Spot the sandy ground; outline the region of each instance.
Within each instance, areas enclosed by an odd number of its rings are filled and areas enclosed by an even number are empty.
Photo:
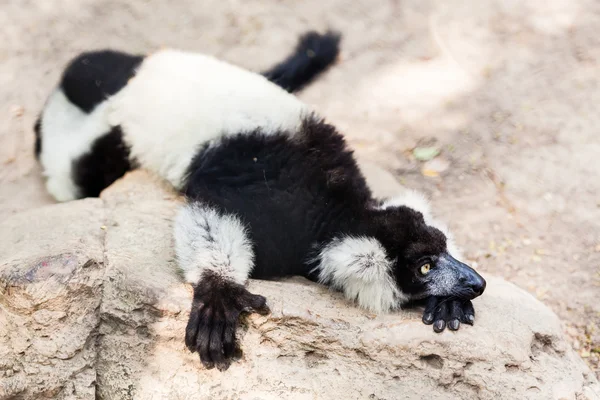
[[[210,53],[254,70],[263,69],[289,51],[299,33],[312,29],[336,28],[344,34],[342,59],[325,77],[299,95],[339,127],[361,156],[391,168],[405,184],[429,193],[440,216],[449,221],[470,262],[486,273],[499,275],[523,287],[554,309],[563,319],[574,347],[598,374],[600,370],[600,145],[598,134],[600,123],[600,35],[600,2],[583,0],[484,0],[477,1],[312,0],[298,1],[214,0],[196,1],[26,0],[3,0],[0,4],[0,218],[52,202],[44,190],[40,172],[32,156],[33,122],[66,62],[82,50],[109,47],[145,53],[164,45]],[[414,159],[413,148],[426,145],[441,148],[441,154],[428,165]]]

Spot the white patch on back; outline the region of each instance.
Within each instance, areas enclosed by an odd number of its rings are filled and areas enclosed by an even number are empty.
[[[296,98],[262,76],[206,55],[173,50],[162,50],[147,57],[139,67],[135,77],[131,79],[127,86],[111,99],[110,123],[122,126],[125,142],[131,147],[131,154],[143,167],[154,171],[180,189],[188,166],[201,145],[218,138],[260,128],[266,135],[281,129],[295,132],[301,124],[302,116],[307,113],[307,107]]]
[[[400,291],[392,276],[393,261],[389,260],[384,248],[378,240],[368,237],[346,237],[341,239],[335,239],[321,250],[316,260],[320,263],[315,269],[318,273],[320,283],[329,285],[334,288],[342,291],[349,300],[357,302],[359,306],[377,313],[384,313],[396,308],[401,304],[407,301],[408,297]]]
[[[184,205],[176,216],[174,229],[175,247],[178,261],[187,282],[194,284],[198,283],[204,271],[211,271],[226,279],[242,284],[247,280],[254,266],[254,255],[251,243],[247,235],[246,230],[239,218],[230,214],[222,214],[207,206],[195,202]]]
[[[430,204],[426,197],[420,192],[413,190],[407,190],[404,194],[385,200],[379,209],[385,209],[391,207],[396,207],[405,206],[422,213],[426,224],[439,230],[446,236],[447,242],[447,250],[453,257],[458,258],[462,257],[460,249],[456,245],[452,234],[447,225],[433,217],[431,210]]]
[[[56,89],[49,97],[44,108],[41,121],[42,150],[40,154],[40,162],[47,178],[46,187],[50,194],[58,201],[66,201],[73,200],[79,197],[79,190],[74,183],[72,177],[72,162],[89,151],[93,142],[98,138],[109,132],[110,128],[106,119],[107,102],[100,103],[90,114],[84,112],[69,101],[61,89]]]

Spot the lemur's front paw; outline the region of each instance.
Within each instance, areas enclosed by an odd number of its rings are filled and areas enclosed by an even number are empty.
[[[451,330],[458,330],[461,322],[466,324],[473,325],[475,313],[471,300],[464,300],[446,297],[441,297],[431,296],[427,300],[425,309],[422,320],[427,325],[433,324],[433,328],[435,332],[442,332],[447,327]]]
[[[226,280],[213,274],[204,276],[194,290],[194,297],[186,331],[185,343],[190,351],[199,353],[202,364],[208,369],[215,367],[222,371],[227,369],[238,352],[235,335],[240,314],[255,312],[265,314],[269,312],[265,297],[252,294],[242,285]]]

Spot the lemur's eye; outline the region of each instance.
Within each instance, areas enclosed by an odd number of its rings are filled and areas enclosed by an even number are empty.
[[[430,271],[431,267],[431,265],[430,263],[426,263],[420,267],[420,271],[422,275],[426,275]]]

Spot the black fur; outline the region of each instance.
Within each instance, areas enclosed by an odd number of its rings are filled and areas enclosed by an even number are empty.
[[[322,35],[316,32],[308,32],[301,37],[294,52],[283,61],[267,71],[263,73],[264,76],[289,92],[295,92],[301,89],[309,83],[316,77],[330,67],[336,59],[339,53],[339,45],[341,38],[341,34],[334,32],[328,32]]]
[[[259,131],[226,138],[217,147],[208,147],[200,151],[190,166],[184,193],[192,200],[206,202],[222,210],[239,216],[248,226],[250,238],[254,244],[255,262],[252,277],[262,279],[290,275],[302,275],[312,279],[310,258],[315,255],[315,244],[326,244],[335,237],[350,235],[375,237],[384,245],[390,257],[397,259],[396,278],[400,287],[409,294],[423,289],[421,284],[412,280],[418,260],[424,256],[444,251],[446,246],[445,237],[440,231],[425,224],[422,214],[405,207],[380,210],[372,207],[375,202],[351,152],[347,147],[344,139],[331,125],[310,116],[295,137],[283,131],[276,135],[263,135]]]
[[[135,74],[135,70],[145,58],[140,55],[134,55],[112,50],[102,50],[82,53],[70,62],[63,75],[60,85],[69,101],[88,113],[108,97],[115,94],[124,87]]]
[[[314,118],[309,118],[293,140],[285,131],[275,135],[263,135],[260,131],[245,133],[223,139],[219,146],[206,148],[198,153],[191,164],[184,192],[190,199],[206,202],[226,212],[236,213],[248,225],[255,252],[255,266],[251,276],[257,278],[269,278],[288,275],[309,275],[306,262],[314,243],[329,240],[338,234],[364,231],[365,205],[372,195],[343,137],[336,132],[334,127]]]
[[[123,141],[121,128],[115,127],[108,133],[95,140],[90,151],[75,161],[72,169],[74,182],[80,190],[80,197],[98,197],[100,192],[122,176],[133,167],[129,157],[129,150],[125,145]]]

